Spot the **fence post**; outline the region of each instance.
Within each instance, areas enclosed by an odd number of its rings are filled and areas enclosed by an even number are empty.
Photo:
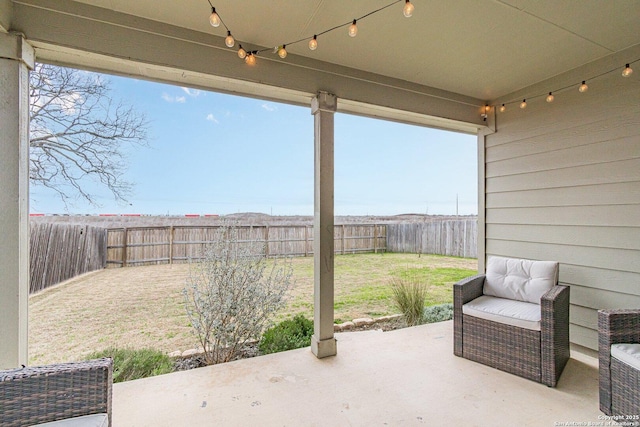
[[[343,223],[341,229],[342,234],[341,239],[341,254],[345,255],[345,226]]]
[[[127,263],[127,249],[128,233],[128,229],[124,228],[123,236],[122,255],[122,267],[126,267]]]
[[[304,228],[304,256],[307,257],[308,255],[308,226],[305,225]]]
[[[169,229],[169,264],[171,265],[173,262],[173,252],[174,230],[174,226],[170,226]]]
[[[269,227],[267,224],[264,229],[264,233],[265,249],[265,257],[269,257]]]
[[[378,235],[378,225],[376,224],[374,224],[374,253],[378,254],[377,253]]]

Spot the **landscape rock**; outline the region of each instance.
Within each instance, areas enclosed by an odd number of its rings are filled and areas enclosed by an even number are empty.
[[[373,319],[369,318],[359,318],[357,319],[353,319],[353,324],[357,327],[368,325],[372,325],[374,323]]]
[[[197,349],[191,349],[187,350],[186,349],[183,353],[182,351],[181,357],[189,357],[197,355],[201,353],[202,352]]]
[[[383,316],[379,318],[375,319],[376,324],[377,323],[380,322],[384,322],[396,320],[401,318],[404,316],[401,314],[395,314],[393,315]]]
[[[353,328],[355,326],[353,322],[348,321],[339,325],[342,331],[343,330],[349,330]]]
[[[338,332],[342,331],[341,325],[339,324],[334,324],[334,332]]]
[[[178,351],[174,351],[170,353],[169,352],[169,357],[173,357],[171,358],[177,357],[181,357],[182,353],[180,350],[176,350]]]

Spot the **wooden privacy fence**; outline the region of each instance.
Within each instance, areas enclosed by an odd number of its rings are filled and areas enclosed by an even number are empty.
[[[141,265],[183,263],[200,257],[206,245],[215,240],[219,226],[163,226],[159,227],[108,228],[107,248],[107,267],[117,267]],[[290,256],[311,256],[313,252],[314,229],[310,226],[285,225],[287,226],[237,226],[239,244],[263,244],[265,255],[269,257]],[[334,229],[335,242],[334,246],[336,254],[346,254],[366,252],[386,252],[386,226],[370,224],[364,225],[350,225],[336,225]]]
[[[35,292],[83,273],[109,267],[180,263],[198,258],[207,244],[214,240],[218,226],[168,226],[107,229],[92,226],[57,223],[32,223],[30,239],[30,293]],[[345,254],[371,252],[394,252],[425,253],[477,258],[477,219],[461,219],[416,223],[399,223],[383,225],[365,224],[335,225],[335,254]],[[238,226],[238,242],[248,244],[252,242],[264,245],[265,254],[270,257],[287,256],[313,256],[313,227],[308,225],[284,225],[280,226]]]
[[[92,226],[46,223],[30,223],[30,293],[36,292],[63,281],[84,273],[104,268],[106,263],[107,229]]]
[[[386,244],[388,252],[436,254],[473,258],[477,258],[477,219],[461,219],[419,223],[404,223],[388,224],[386,232]]]

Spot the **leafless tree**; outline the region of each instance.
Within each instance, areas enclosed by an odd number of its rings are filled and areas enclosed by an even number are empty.
[[[133,186],[123,178],[127,167],[126,150],[130,145],[146,145],[148,125],[146,118],[132,107],[112,98],[110,83],[103,75],[73,69],[38,63],[30,75],[30,183],[54,190],[67,205],[74,200],[83,199],[94,205],[98,205],[95,195],[85,186],[88,180],[100,184],[111,192],[116,200],[125,201]]]

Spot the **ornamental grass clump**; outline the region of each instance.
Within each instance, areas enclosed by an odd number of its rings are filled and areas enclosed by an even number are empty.
[[[119,348],[111,347],[104,350],[93,353],[87,357],[90,359],[108,357],[112,358],[114,363],[113,376],[113,382],[115,383],[133,380],[173,372],[174,368],[174,362],[170,357],[161,351],[147,348],[143,349]]]
[[[394,301],[397,307],[404,316],[407,326],[415,326],[424,323],[424,306],[428,291],[428,287],[426,283],[420,281],[415,278],[396,278],[391,281],[391,286]]]
[[[236,225],[226,224],[217,230],[214,241],[205,248],[199,261],[191,261],[188,281],[183,290],[186,311],[200,346],[204,351],[204,358],[207,365],[230,361],[236,356],[246,342],[259,339],[265,329],[271,325],[272,317],[285,303],[285,296],[292,280],[291,258],[266,260],[264,246],[247,236],[240,236],[241,231]]]

